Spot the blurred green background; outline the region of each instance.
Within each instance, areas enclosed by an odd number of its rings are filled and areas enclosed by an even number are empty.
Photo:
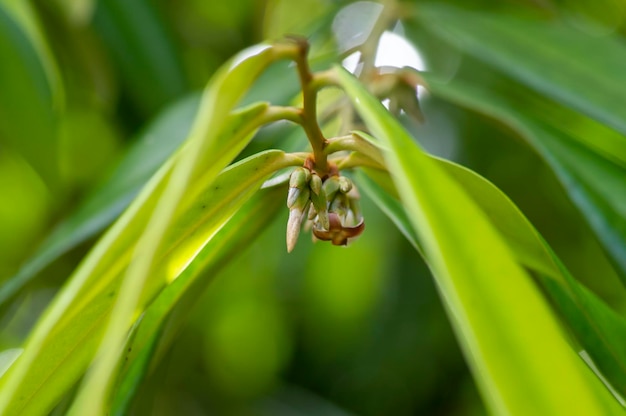
[[[147,176],[185,137],[198,103],[198,94],[212,74],[229,57],[247,46],[291,32],[309,36],[315,66],[343,59],[342,46],[365,36],[378,6],[371,2],[355,2],[348,17],[335,18],[350,1],[237,0],[228,2],[193,0],[65,0],[21,2],[2,0],[0,8],[0,281],[4,284],[23,272],[28,260],[64,220],[82,209],[85,217],[107,201],[98,201],[97,194],[113,178],[124,178],[124,186],[105,216],[95,217],[80,240],[67,245],[11,290],[7,290],[0,308],[0,350],[20,346],[40,314],[103,229],[127,203]],[[217,276],[194,310],[172,348],[138,391],[133,415],[259,414],[264,415],[479,415],[485,412],[458,347],[427,268],[397,230],[366,197],[362,202],[368,230],[347,249],[312,243],[305,233],[293,254],[287,255],[284,240],[287,208],[247,250]],[[577,277],[621,312],[626,310],[623,293],[613,290],[616,277],[595,240],[551,172],[521,138],[499,124],[426,94],[421,101],[425,123],[406,117],[405,124],[429,151],[474,169],[503,189],[531,220]],[[389,29],[407,38],[420,53],[428,70],[445,77],[457,76],[489,89],[505,91],[521,104],[559,106],[526,90],[507,77],[460,53],[412,20]],[[625,5],[617,0],[602,0],[598,2],[513,0],[505,1],[449,1],[458,5],[484,11],[501,11],[563,22],[591,34],[625,33]],[[297,92],[296,78],[286,65],[274,65],[247,99],[289,103]],[[303,140],[290,127],[281,125],[263,130],[247,152],[275,145],[292,150]],[[572,120],[592,135],[596,126]],[[593,279],[600,274],[611,279]]]

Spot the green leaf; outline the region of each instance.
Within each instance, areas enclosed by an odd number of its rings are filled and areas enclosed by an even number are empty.
[[[23,354],[0,380],[0,407],[2,415],[25,414],[45,414],[69,387],[73,385],[87,366],[97,346],[117,295],[124,270],[129,263],[133,245],[137,238],[129,235],[124,240],[120,240],[108,256],[102,258],[101,268],[83,277],[79,269],[52,308],[58,308],[57,304],[64,306],[62,315],[53,321],[50,310],[38,325],[25,347]],[[179,212],[168,235],[169,244],[162,248],[159,261],[149,283],[143,290],[140,304],[145,305],[164,287],[164,283],[178,277],[180,264],[187,264],[258,188],[266,177],[276,170],[289,166],[302,164],[303,160],[291,157],[278,150],[273,150],[256,155],[229,167],[211,184],[207,184],[205,189]],[[126,228],[135,234],[142,230],[133,225]],[[104,242],[114,231],[119,222],[103,238]],[[80,277],[87,278],[84,282],[76,279]],[[100,249],[96,245],[95,254]]]
[[[616,35],[593,36],[559,22],[527,19],[501,13],[472,12],[453,7],[436,4],[420,4],[416,16],[421,23],[464,51],[498,68],[544,94],[626,134],[626,85],[623,81],[623,75],[626,71],[626,43]]]
[[[108,49],[120,73],[126,87],[135,103],[144,114],[151,114],[165,104],[172,101],[187,91],[187,79],[182,67],[182,61],[172,37],[159,17],[151,2],[143,0],[129,2],[122,0],[102,0],[97,2],[93,20],[94,27]]]
[[[147,301],[175,278],[206,242],[258,187],[258,181],[278,169],[295,164],[302,164],[303,160],[277,151],[260,154],[234,165],[220,176],[222,182],[214,183],[221,169],[229,163],[250,140],[259,126],[274,118],[266,104],[251,106],[259,114],[240,128],[230,132],[226,130],[229,113],[262,71],[275,60],[295,57],[299,52],[298,44],[289,43],[272,46],[262,45],[243,51],[226,64],[209,83],[187,141],[180,151],[161,167],[127,210],[109,230],[80,265],[61,294],[57,296],[32,333],[23,354],[0,381],[0,414],[20,413],[25,406],[35,412],[45,412],[82,373],[102,336],[104,321],[110,318],[96,365],[87,377],[70,412],[85,414],[104,411],[104,401],[127,331]],[[191,233],[193,238],[183,239]]]
[[[385,156],[412,226],[417,234],[471,368],[488,406],[494,414],[622,414],[620,406],[567,343],[557,320],[530,277],[517,262],[506,243],[484,213],[458,183],[426,155],[393,117],[347,71],[339,70],[340,82],[367,126],[389,149]]]
[[[64,88],[60,73],[57,64],[48,44],[46,34],[41,25],[36,12],[31,3],[8,0],[0,0],[0,3],[7,13],[20,26],[36,53],[42,66],[49,84],[52,96],[52,107],[56,110],[62,110],[65,103],[65,95]]]
[[[216,274],[230,261],[237,257],[274,218],[279,209],[284,207],[285,187],[274,187],[261,190],[234,215],[204,247],[178,278],[164,289],[148,307],[142,317],[127,348],[112,406],[112,414],[123,415],[150,366],[154,366],[160,360],[163,353],[173,341],[178,331],[184,323],[185,318]]]
[[[161,257],[159,251],[170,239],[172,221],[178,212],[183,211],[194,201],[202,198],[204,190],[192,187],[195,181],[199,180],[206,185],[211,184],[222,168],[229,164],[251,139],[252,135],[237,137],[236,130],[226,143],[218,140],[229,112],[245,94],[255,80],[272,63],[281,59],[297,57],[303,49],[297,42],[287,42],[282,44],[254,46],[243,51],[221,67],[209,82],[201,104],[199,116],[195,120],[187,143],[183,148],[164,184],[162,192],[158,192],[153,207],[148,206],[146,213],[147,222],[140,235],[123,280],[118,299],[112,312],[108,326],[97,355],[98,359],[83,381],[83,385],[69,413],[79,415],[105,411],[107,406],[106,397],[112,387],[115,364],[121,356],[128,325],[135,319],[141,293],[146,291],[146,286],[154,285],[155,262]],[[187,239],[195,242],[199,239],[210,237],[194,230]],[[173,267],[182,268],[188,264],[188,259],[197,253],[197,249],[186,253],[188,257]],[[272,118],[259,119],[254,125],[258,127]],[[220,188],[216,187],[215,191],[219,193]]]
[[[12,364],[21,354],[23,350],[20,348],[13,348],[0,352],[0,378]]]
[[[55,72],[51,56],[45,52],[42,42],[37,42],[35,22],[30,15],[30,6],[26,5],[20,6],[3,2],[0,6],[0,78],[0,140],[18,150],[37,171],[49,186],[58,186],[59,174],[56,162],[57,148],[57,118],[63,100],[61,87]]]
[[[194,94],[179,101],[163,112],[138,138],[106,180],[87,196],[79,206],[55,228],[29,260],[25,263],[15,275],[6,280],[0,288],[0,304],[4,304],[48,265],[80,244],[95,236],[118,217],[149,179],[183,141],[187,137],[188,131],[199,106],[199,96]],[[231,118],[234,126],[240,121],[234,114]]]
[[[92,17],[96,4],[96,0],[53,0],[56,6],[63,14],[68,21],[78,26],[88,24]]]
[[[622,340],[626,338],[626,321],[570,275],[549,246],[509,198],[490,182],[470,170],[448,161],[436,158],[432,158],[439,166],[458,182],[486,214],[510,248],[518,263],[530,270],[549,297],[555,310],[558,312],[576,340],[592,359],[604,376],[621,395],[626,396],[626,348]],[[410,222],[398,199],[391,196],[378,183],[382,178],[371,179],[362,175],[360,182],[361,186],[399,227],[408,238],[412,244],[417,245],[417,237],[410,229]]]
[[[78,245],[95,236],[107,226],[124,210],[146,182],[187,137],[195,116],[199,110],[200,98],[198,94],[194,93],[176,102],[163,111],[141,134],[108,178],[86,197],[76,210],[60,223],[51,233],[32,256],[15,275],[7,279],[0,288],[0,305],[4,304],[51,263]],[[297,89],[291,88],[292,80],[297,86],[297,78],[292,68],[285,62],[277,62],[270,67],[270,73],[265,75],[251,88],[250,92],[245,98],[245,102],[252,104],[256,102],[255,97],[260,98],[271,93],[279,102],[286,101],[286,96],[292,97]],[[229,117],[223,134],[228,134],[241,128],[244,123],[255,116],[255,109],[244,109]],[[226,137],[220,137],[215,142],[224,144],[227,142]],[[285,90],[285,76],[290,80]]]
[[[361,170],[366,173],[357,172],[357,178],[359,185],[375,203],[392,221],[398,229],[413,246],[423,257],[423,251],[419,243],[417,235],[412,227],[405,211],[398,199],[397,192],[391,178],[388,173],[375,170],[365,169]]]
[[[592,147],[586,145],[579,140],[573,138],[555,126],[527,115],[525,111],[504,99],[483,89],[474,88],[459,81],[445,83],[439,82],[435,78],[426,76],[429,88],[434,94],[497,119],[505,123],[516,131],[529,142],[552,168],[574,202],[582,212],[613,262],[622,280],[626,285],[626,180],[626,162],[621,162]]]

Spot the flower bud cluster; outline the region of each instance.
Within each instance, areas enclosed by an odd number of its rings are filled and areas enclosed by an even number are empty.
[[[315,239],[330,241],[335,245],[346,245],[349,239],[359,236],[364,229],[364,223],[358,201],[360,197],[356,188],[348,177],[336,175],[323,179],[314,172],[305,167],[299,167],[294,170],[290,176],[289,189],[287,204],[290,212],[287,228],[287,246],[288,252],[292,251],[297,241],[303,221],[306,221],[306,228],[311,228]]]

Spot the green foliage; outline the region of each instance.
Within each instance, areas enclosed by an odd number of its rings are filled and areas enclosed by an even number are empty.
[[[626,387],[626,135],[624,8],[608,0],[585,8],[565,1],[548,8],[535,2],[367,2],[309,0],[303,5],[285,0],[236,3],[185,1],[174,6],[166,2],[104,0],[65,2],[0,2],[0,251],[0,415],[206,414],[332,414],[622,414]],[[427,70],[383,61],[390,51],[398,58],[420,53]],[[396,36],[410,48],[393,52],[386,42]]]

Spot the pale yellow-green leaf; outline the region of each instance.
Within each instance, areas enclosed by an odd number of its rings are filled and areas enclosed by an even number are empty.
[[[339,80],[367,126],[389,149],[385,156],[405,209],[421,243],[462,347],[488,407],[494,414],[620,414],[622,409],[568,344],[552,311],[531,278],[516,261],[510,249],[484,213],[468,195],[461,186],[426,155],[393,117],[346,71],[339,69]]]
[[[174,160],[179,156],[175,155],[153,178],[131,206],[105,235],[78,269],[37,325],[25,347],[24,353],[0,380],[0,413],[4,415],[19,414],[45,414],[82,373],[93,356],[111,309],[119,293],[120,283],[138,238],[147,223],[149,214],[162,194]],[[184,199],[178,212],[173,223],[188,225],[208,238],[231,216],[267,175],[278,169],[304,161],[273,150],[232,166],[216,179],[205,175],[195,179],[188,200]],[[193,248],[188,241],[178,251],[167,245],[161,246],[160,253],[164,256],[157,270],[162,273],[149,280],[150,285],[142,287],[139,305],[143,305],[170,279],[174,277],[177,269],[167,265],[185,263],[184,255],[195,254],[205,242],[194,240],[200,247]],[[262,119],[266,105],[256,105],[241,113],[233,119],[227,117],[225,123],[232,126],[241,124],[237,117],[250,119],[237,129],[235,136],[244,141],[252,134]],[[203,201],[209,208],[205,216],[199,215],[203,210],[192,203]],[[168,235],[175,242],[185,241],[171,231]],[[133,307],[133,317],[140,310]],[[189,230],[178,227],[183,234]],[[202,225],[193,222],[193,217],[199,221]]]

